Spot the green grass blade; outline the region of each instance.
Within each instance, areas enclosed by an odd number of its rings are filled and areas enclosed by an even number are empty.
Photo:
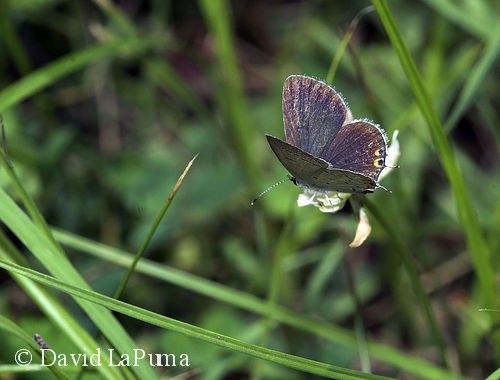
[[[11,179],[23,202],[34,221],[33,224],[1,188],[0,195],[2,199],[0,207],[0,218],[11,230],[30,250],[39,261],[52,273],[69,282],[73,282],[84,288],[91,288],[69,261],[61,247],[55,240],[46,223],[31,197],[24,188],[3,148],[0,152],[0,162]],[[97,308],[92,304],[79,304],[86,312],[89,317],[104,334],[112,346],[116,347],[121,352],[132,352],[136,345],[115,318],[105,309]],[[139,375],[155,378],[155,374],[149,366],[138,366],[131,369]],[[31,228],[31,234],[25,233]]]
[[[5,47],[6,52],[11,56],[16,68],[20,73],[25,74],[32,70],[32,67],[28,56],[21,40],[16,30],[11,23],[8,16],[10,4],[7,2],[0,2],[0,34],[2,37],[2,43]]]
[[[137,271],[144,274],[167,282],[177,286],[228,304],[263,316],[270,315],[275,320],[343,346],[356,350],[357,344],[355,336],[349,331],[329,323],[299,314],[276,304],[271,309],[266,302],[254,296],[185,272],[142,258],[137,265]],[[369,353],[371,357],[413,374],[419,377],[429,379],[451,379],[460,377],[440,367],[388,346],[368,340]],[[54,237],[63,244],[78,251],[86,252],[100,258],[124,267],[129,266],[134,256],[122,250],[116,249],[67,232],[54,230]]]
[[[196,113],[198,118],[203,121],[208,120],[208,111],[201,100],[186,84],[179,76],[173,67],[164,60],[151,58],[145,61],[144,64],[144,70],[147,77],[154,85],[172,92],[175,96],[187,105],[192,111]]]
[[[290,232],[293,219],[293,205],[292,207],[289,216],[278,237],[274,247],[269,249],[272,254],[272,258],[270,278],[267,291],[266,304],[270,310],[279,304],[279,299],[283,285],[283,260],[289,248],[290,236]],[[263,346],[267,346],[271,332],[274,327],[272,313],[263,316],[262,322],[264,326],[260,343]],[[262,367],[260,362],[253,366],[250,378],[253,380],[260,380],[262,377]]]
[[[10,320],[4,316],[0,315],[0,328],[18,337],[24,341],[28,345],[40,356],[39,348],[34,341],[32,336],[31,336],[20,327]],[[48,370],[54,375],[54,377],[60,380],[66,380],[69,378],[61,372],[56,366],[48,366]],[[20,367],[20,365],[17,366]]]
[[[332,84],[336,74],[339,64],[352,37],[358,24],[362,17],[369,13],[373,11],[373,6],[368,6],[361,10],[355,17],[351,22],[346,32],[341,40],[339,45],[332,59],[327,75],[325,79],[326,83]]]
[[[432,139],[438,153],[440,161],[445,171],[451,186],[455,199],[461,224],[464,230],[468,248],[480,287],[483,300],[486,306],[494,307],[496,303],[495,284],[490,258],[490,252],[480,229],[478,220],[462,176],[451,145],[447,138],[438,115],[424,86],[419,73],[392,15],[386,0],[374,0],[373,2],[393,47],[396,52],[413,91],[418,105],[427,122]]]
[[[0,219],[19,239],[38,260],[52,273],[59,278],[83,289],[90,289],[90,287],[65,256],[60,251],[50,238],[40,226],[36,226],[21,210],[13,200],[0,188]],[[122,326],[107,309],[98,306],[80,299],[76,300],[89,317],[103,333],[115,348],[122,353],[132,353],[136,345]],[[156,378],[155,372],[148,366],[143,365],[129,368],[141,378]]]
[[[480,89],[490,70],[493,69],[497,62],[497,58],[500,52],[500,24],[497,24],[495,29],[491,32],[482,57],[472,69],[468,77],[467,78],[454,108],[445,124],[447,130],[453,127],[463,113],[473,100],[475,96]]]
[[[393,230],[383,215],[373,203],[367,199],[364,200],[366,207],[391,238],[396,250],[398,253],[398,257],[401,261],[410,279],[414,292],[427,321],[433,338],[440,352],[440,354],[444,362],[447,362],[444,340],[433,315],[429,299],[421,284],[416,264],[411,252],[408,247]]]
[[[12,277],[16,282],[40,309],[60,330],[64,334],[77,346],[88,352],[95,352],[98,346],[97,344],[74,317],[65,309],[61,303],[48,292],[39,284],[23,276],[11,273]],[[26,265],[26,261],[2,232],[0,234],[0,259],[22,265]],[[120,379],[119,370],[108,365],[107,357],[103,356],[102,361],[103,365],[97,368],[103,377],[109,379]]]
[[[386,377],[372,375],[319,362],[257,346],[192,325],[179,321],[103,295],[68,284],[55,278],[27,268],[0,260],[0,267],[12,272],[25,276],[33,280],[85,300],[109,309],[156,326],[170,330],[232,350],[289,367],[297,370],[330,378],[355,379],[386,379]]]
[[[257,174],[256,161],[253,156],[252,149],[248,141],[253,141],[249,136],[251,130],[248,110],[242,81],[238,66],[238,61],[234,46],[233,32],[231,27],[230,8],[228,0],[200,0],[200,6],[204,14],[208,28],[214,40],[215,50],[217,56],[216,75],[217,81],[215,89],[220,107],[227,119],[227,128],[230,132],[231,139],[234,146],[234,150],[244,170],[246,178],[250,187],[249,191],[256,194]]]
[[[346,255],[343,257],[343,267],[345,274],[351,299],[355,305],[354,324],[354,330],[356,335],[358,347],[357,348],[361,367],[364,372],[372,373],[372,366],[367,347],[367,335],[364,326],[363,317],[361,313],[361,304],[357,289],[356,288],[356,283],[353,271]]]
[[[46,373],[50,371],[49,366],[45,366],[34,364],[24,366],[20,366],[16,364],[9,365],[7,364],[0,364],[0,376],[3,375],[2,379],[18,378],[11,375],[17,374],[26,376],[28,373],[33,375],[34,378],[35,374],[42,373]],[[80,367],[78,367],[71,365],[66,366],[68,367],[64,367],[64,372],[74,373],[78,371]],[[95,372],[95,368],[91,368],[88,372]],[[64,377],[65,380],[68,377]]]
[[[120,32],[129,37],[135,36],[138,34],[134,24],[121,9],[116,6],[112,1],[108,0],[93,0],[102,11],[116,27]]]
[[[150,228],[146,237],[138,250],[134,256],[134,258],[116,291],[113,298],[120,299],[126,287],[131,276],[134,271],[139,260],[143,255],[147,247],[151,241],[162,220],[169,208],[176,194],[181,186],[197,155],[187,164],[187,165],[178,179],[166,201],[163,205]]]
[[[7,87],[0,92],[0,113],[15,105],[65,76],[74,72],[97,60],[125,53],[128,54],[137,54],[159,44],[154,39],[136,38],[123,40],[116,41],[88,48],[65,56],[33,72]]]
[[[489,35],[493,25],[485,20],[479,20],[474,17],[470,17],[470,13],[464,9],[460,9],[460,3],[452,0],[424,0],[429,6],[433,8],[448,20],[463,28],[465,30],[481,38]]]
[[[496,380],[500,379],[500,368],[499,368],[489,375],[485,380]]]

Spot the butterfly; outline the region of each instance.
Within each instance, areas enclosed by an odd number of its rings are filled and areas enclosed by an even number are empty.
[[[273,136],[266,134],[267,141],[277,157],[293,177],[292,181],[298,186],[317,191],[333,191],[345,193],[372,193],[378,186],[378,178],[385,165],[387,150],[387,141],[384,131],[377,125],[367,120],[354,120],[350,111],[341,94],[324,82],[311,77],[300,75],[291,75],[284,82],[282,107],[284,124],[285,141]]]

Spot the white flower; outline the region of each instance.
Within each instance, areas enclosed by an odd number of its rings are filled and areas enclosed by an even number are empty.
[[[318,207],[320,211],[330,213],[334,213],[342,209],[345,204],[347,200],[352,195],[349,193],[341,193],[333,191],[326,191],[322,192],[318,191],[308,188],[304,187],[301,194],[300,193],[297,202],[298,206],[301,207],[312,205]]]

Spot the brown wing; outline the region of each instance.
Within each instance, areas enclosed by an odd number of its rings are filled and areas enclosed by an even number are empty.
[[[338,132],[346,119],[346,115],[350,113],[342,97],[330,86],[323,82],[313,78],[299,75],[292,75],[287,78],[284,83],[282,104],[286,142],[297,147],[314,156],[319,156],[324,149]]]

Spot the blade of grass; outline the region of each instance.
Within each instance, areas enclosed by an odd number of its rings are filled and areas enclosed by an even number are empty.
[[[187,165],[179,177],[167,199],[163,205],[151,226],[146,237],[139,248],[121,281],[114,294],[113,298],[117,299],[121,298],[132,274],[135,270],[139,259],[143,256],[145,251],[164,217],[183,182],[195,159],[197,158],[198,154],[193,157],[193,158]],[[86,368],[82,366],[82,371],[77,378],[81,378]]]
[[[39,211],[31,197],[24,188],[19,178],[16,173],[8,155],[7,148],[7,142],[4,127],[3,118],[0,113],[0,127],[2,130],[2,149],[0,149],[0,164],[4,169],[11,180],[20,197],[36,225],[42,230],[45,235],[59,252],[60,256],[64,256],[64,252],[51,233],[43,217]]]
[[[0,113],[15,105],[65,76],[74,72],[97,60],[107,57],[112,57],[123,53],[130,54],[138,54],[160,44],[157,39],[149,38],[130,38],[132,39],[121,40],[90,47],[77,52],[69,54],[33,72],[7,87],[0,92]]]
[[[147,76],[156,87],[159,84],[172,92],[195,112],[200,120],[213,124],[209,119],[208,115],[208,111],[198,96],[191,91],[183,80],[179,76],[171,65],[166,60],[149,57],[143,63],[145,72]],[[108,0],[93,0],[109,18],[111,21],[115,22],[125,35],[131,37],[140,35],[134,24],[123,11]],[[154,5],[161,9],[160,14],[167,13],[168,3],[161,2]],[[166,26],[162,24],[163,29]],[[158,16],[156,12],[153,13]]]
[[[116,7],[114,3],[109,0],[92,0],[103,12],[117,27],[124,35],[128,37],[133,37],[138,35],[137,31],[134,24],[120,8]]]
[[[269,309],[278,305],[278,300],[282,286],[283,272],[283,260],[290,247],[290,232],[292,228],[294,208],[295,200],[290,205],[289,210],[289,214],[283,227],[279,235],[274,249],[269,249],[272,253],[272,260],[270,278],[266,302]],[[273,319],[272,314],[265,316],[262,321],[264,327],[262,332],[260,344],[267,347],[273,325]],[[261,363],[256,363],[252,368],[250,379],[253,380],[259,380],[262,376],[262,368]]]
[[[4,149],[0,149],[0,163],[6,171],[25,206],[30,214],[36,225],[35,229],[39,232],[41,240],[33,239],[29,241],[34,245],[30,247],[23,241],[39,261],[52,273],[79,284],[83,287],[90,287],[68,260],[62,248],[54,238],[45,221],[31,197],[21,183],[7,154],[5,134],[2,134]],[[101,331],[107,331],[104,335],[110,344],[122,352],[133,352],[134,344],[132,340],[114,317],[106,310],[97,308],[91,304],[79,304]],[[17,231],[13,226],[23,218],[29,219],[19,210],[14,202],[5,201],[1,206],[6,206],[7,214],[0,216],[11,229],[14,234],[23,233],[18,225]],[[132,370],[143,375],[154,375],[150,367],[136,367]],[[4,196],[9,199],[6,193],[0,188],[0,197]],[[121,372],[130,372],[129,368],[121,368]],[[1,119],[1,129],[5,128]],[[72,331],[66,330],[67,335]],[[10,226],[5,218],[12,224]],[[110,332],[110,328],[115,329]],[[19,239],[23,240],[18,234]]]
[[[18,223],[25,217],[25,228],[31,222],[10,198],[0,188],[0,198],[5,196],[5,200],[1,206],[5,206],[4,214],[0,213],[0,217],[11,230],[30,250],[33,255],[52,273],[68,281],[72,281],[82,287],[90,287],[68,260],[62,248],[54,238],[45,221],[31,197],[24,188],[14,169],[5,149],[0,149],[0,163],[6,171],[26,208],[34,222],[33,229],[40,233],[36,238],[34,232],[31,240],[25,236],[25,240],[20,236],[25,232]],[[106,338],[110,345],[125,353],[133,352],[135,344],[120,324],[107,310],[97,308],[92,304],[80,304],[80,305]],[[135,371],[139,376],[151,376],[155,379],[155,375],[150,367],[138,366],[131,369],[127,367],[119,369],[123,372]],[[32,244],[30,247],[28,242]]]
[[[479,20],[473,17],[470,17],[470,13],[465,9],[460,9],[459,7],[460,3],[464,4],[464,2],[457,2],[449,0],[425,0],[423,1],[433,8],[448,20],[463,28],[465,30],[481,38],[488,36],[491,30],[492,24],[483,20]]]
[[[2,37],[3,44],[7,53],[8,53],[13,61],[16,68],[21,74],[26,74],[32,70],[30,61],[22,42],[11,21],[9,17],[9,2],[0,2],[0,30]]]
[[[0,267],[56,289],[130,317],[156,326],[170,330],[232,350],[289,367],[297,370],[330,378],[357,379],[387,379],[386,377],[366,374],[353,370],[331,365],[257,346],[192,325],[164,316],[92,291],[83,289],[66,283],[55,278],[27,268],[0,260]]]
[[[143,255],[146,249],[154,235],[177,193],[183,182],[195,159],[197,158],[198,154],[191,159],[178,179],[166,201],[153,222],[144,241],[142,243],[139,249],[136,253],[132,262],[114,294],[114,299],[120,299],[132,274],[134,271],[139,260]]]
[[[15,17],[11,17],[10,9],[13,5],[11,2],[0,2],[0,34],[7,54],[2,57],[5,61],[8,59],[7,55],[11,58],[19,74],[26,75],[33,70],[28,54],[19,34],[20,30],[16,29],[14,22]],[[48,130],[55,124],[51,105],[49,99],[45,96],[36,96],[33,100],[38,110],[38,115],[43,123],[47,126]]]
[[[357,345],[355,336],[349,331],[332,324],[296,313],[278,305],[270,307],[267,302],[252,295],[200,277],[142,258],[137,265],[137,271],[180,287],[239,308],[261,315],[270,315],[275,320],[343,346],[356,349]],[[428,362],[388,346],[368,340],[369,353],[371,357],[413,374],[419,377],[429,379],[459,379],[459,376]],[[66,246],[79,251],[86,252],[100,258],[122,266],[129,266],[134,256],[122,250],[116,249],[67,232],[54,230],[55,238]]]
[[[458,100],[445,125],[446,130],[452,129],[463,113],[473,100],[491,69],[493,69],[497,62],[497,58],[500,52],[500,24],[497,24],[490,34],[485,48],[481,58],[472,69],[466,80],[464,85],[460,93]]]
[[[456,202],[460,220],[465,233],[466,241],[480,287],[483,300],[486,306],[496,307],[495,283],[490,258],[490,252],[480,230],[477,216],[471,203],[470,197],[461,174],[451,145],[447,138],[438,115],[424,86],[415,64],[397,26],[386,0],[372,0],[375,7],[392,45],[398,56],[414,93],[417,103],[427,122],[434,145],[438,152],[439,158],[449,180]]]
[[[151,58],[145,61],[144,64],[144,68],[146,76],[155,86],[163,87],[174,94],[179,99],[185,103],[197,116],[201,120],[208,121],[208,111],[198,96],[190,90],[186,84],[179,76],[172,66],[163,60]]]
[[[433,339],[439,350],[442,360],[446,363],[448,363],[445,349],[444,340],[442,336],[432,312],[429,299],[421,284],[417,267],[411,252],[407,246],[394,231],[383,215],[373,203],[369,200],[365,198],[364,202],[365,206],[390,237],[395,247],[395,251],[398,253],[398,257],[402,262],[405,269],[410,279],[413,289],[430,328]]]
[[[34,352],[39,356],[41,356],[39,348],[34,341],[32,336],[31,336],[20,327],[12,321],[5,317],[0,314],[0,329],[4,330],[8,333],[10,333],[16,336],[22,340],[31,347]],[[49,365],[48,369],[53,375],[57,379],[64,380],[68,380],[68,377],[65,375],[55,366]]]
[[[160,83],[169,90],[173,92],[175,96],[179,98],[195,112],[200,120],[208,120],[208,112],[202,101],[189,89],[185,82],[181,80],[173,67],[165,60],[149,57],[143,63],[146,76],[156,85]],[[112,21],[122,30],[125,35],[132,37],[140,35],[140,33],[132,22],[123,11],[108,0],[93,0],[109,18]],[[168,3],[161,3],[155,5],[162,8],[161,13],[167,13]],[[153,13],[157,16],[156,12]]]
[[[248,141],[254,141],[248,137],[252,130],[250,126],[248,107],[246,103],[242,82],[238,67],[238,61],[234,46],[230,15],[230,3],[226,0],[200,0],[200,5],[210,32],[214,40],[215,50],[217,57],[216,74],[218,83],[216,87],[218,102],[227,119],[227,127],[230,132],[230,136],[234,146],[234,150],[244,170],[245,176],[249,186],[249,190],[251,194],[257,193],[257,170],[252,149]]]
[[[351,22],[338,47],[333,58],[331,63],[325,80],[327,84],[332,84],[335,77],[338,66],[353,35],[358,24],[362,17],[374,10],[373,6],[369,6],[364,8],[360,11],[358,13]]]
[[[500,379],[500,368],[499,368],[489,375],[485,380],[496,380]]]
[[[33,201],[21,186],[19,194],[24,203],[39,220],[40,224],[36,225],[25,215],[14,201],[0,188],[0,219],[19,239],[38,260],[52,273],[57,277],[84,289],[91,288],[65,256],[60,246],[54,242],[52,234],[46,232],[44,228],[45,222],[36,208]],[[130,337],[123,327],[110,312],[106,309],[77,298],[76,300],[89,317],[103,333],[115,348],[121,353],[132,355],[134,348],[138,346]],[[157,377],[155,373],[150,366],[143,365],[129,368],[140,378],[149,378],[153,379]],[[0,161],[9,173],[13,172],[2,151]],[[14,174],[14,183],[18,183],[19,179]]]
[[[343,262],[349,290],[351,296],[355,305],[354,327],[357,340],[359,359],[363,372],[372,373],[372,367],[367,347],[367,339],[366,332],[364,327],[363,318],[360,299],[356,290],[355,280],[353,271],[346,255],[343,258]]]
[[[308,310],[312,310],[311,308],[321,300],[321,293],[325,288],[329,279],[333,276],[334,271],[338,268],[340,262],[343,257],[343,253],[346,247],[339,239],[333,244],[328,244],[329,247],[325,254],[323,255],[311,274],[304,290],[304,300],[306,300],[305,309]]]
[[[75,320],[68,312],[59,301],[50,294],[39,284],[23,276],[21,276],[11,273],[12,277],[31,299],[52,322],[56,326],[78,347],[82,348],[86,352],[95,352],[99,346],[86,331],[82,328],[81,323]],[[21,265],[26,266],[27,262],[2,232],[0,234],[0,259]],[[107,358],[104,354],[101,358],[103,365],[96,368],[105,379],[120,379],[118,369],[110,366]]]
[[[19,374],[25,375],[28,373],[32,374],[37,373],[45,373],[49,372],[49,366],[45,365],[45,366],[33,364],[22,366],[15,364],[10,365],[6,364],[0,364],[0,373],[4,376],[1,378],[5,379],[18,378],[16,377],[12,377],[12,374]],[[64,368],[64,372],[77,372],[79,369],[79,367],[69,365]],[[95,368],[91,368],[89,372],[96,372]]]
[[[17,377],[12,377],[12,375],[18,374],[22,377],[26,377],[28,373],[34,377],[36,372],[38,378],[38,373],[42,373],[46,377],[45,373],[49,372],[48,365],[43,366],[39,364],[31,364],[23,366],[16,364],[0,364],[0,374],[4,374],[3,378],[8,379],[17,379]],[[64,372],[72,373],[77,371],[81,368],[68,364],[68,366],[64,368]],[[90,368],[89,371],[91,373],[95,373],[95,368]]]
[[[482,121],[493,137],[495,142],[496,146],[500,146],[500,129],[496,127],[500,124],[500,119],[497,115],[496,107],[493,99],[486,99],[488,100],[479,103],[478,106],[479,114]]]

